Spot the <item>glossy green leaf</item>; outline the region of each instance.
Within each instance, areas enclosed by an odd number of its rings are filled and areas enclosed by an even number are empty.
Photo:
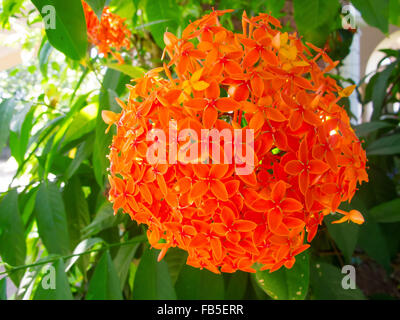
[[[25,261],[26,253],[26,246],[23,223],[19,212],[18,203],[18,194],[16,190],[10,190],[3,198],[0,203],[0,254],[3,261],[12,266],[23,265]]]
[[[85,57],[88,44],[87,37],[86,23],[82,5],[80,0],[71,0],[67,1],[63,0],[31,0],[42,16],[44,23],[47,36],[49,41],[53,47],[60,51],[73,60],[79,60]]]
[[[352,4],[360,11],[363,18],[369,25],[379,28],[383,33],[388,33],[389,21],[389,0],[382,0],[378,1],[374,0],[351,0]]]
[[[36,202],[35,209],[39,234],[45,246],[49,253],[59,254],[64,255],[70,253],[70,240],[69,238],[67,220],[64,205],[60,190],[55,183],[48,182],[50,183],[42,183],[39,188],[36,197]]]
[[[293,267],[290,269],[283,267],[276,271],[271,273],[268,271],[257,271],[255,275],[258,284],[272,299],[287,300],[304,300],[308,292],[310,272],[309,252],[306,251],[296,256],[296,261]]]
[[[52,265],[44,269],[47,270],[46,271],[39,281],[37,289],[34,295],[34,300],[72,300],[73,298],[70,287],[69,283],[68,278],[65,272],[65,266],[61,258]]]
[[[311,277],[311,286],[310,284],[311,289],[312,297],[317,300],[361,300],[365,299],[363,294],[358,288],[354,289],[344,289],[342,286],[342,281],[346,274],[342,274],[340,269],[330,264],[323,262],[312,262],[310,271]]]
[[[120,281],[117,275],[117,271],[111,258],[109,251],[107,250],[102,256],[98,263],[91,279],[90,279],[88,291],[86,297],[87,300],[120,300],[123,298],[120,286]]]
[[[158,253],[160,252],[154,249],[145,249],[136,272],[133,290],[133,300],[171,300],[176,299],[176,294],[171,280],[166,262],[162,260],[157,262]]]
[[[9,128],[12,117],[16,103],[15,103],[14,99],[5,99],[7,100],[3,100],[0,104],[0,153],[2,152],[3,148],[6,144],[9,136]]]
[[[213,273],[205,269],[201,270],[197,268],[194,268],[188,265],[184,265],[175,284],[176,292],[178,299],[193,300],[211,300],[224,299],[225,290],[224,287],[224,280],[221,274],[219,275]]]
[[[394,199],[394,200],[380,204],[374,207],[369,210],[371,217],[377,222],[389,223],[396,222],[400,222],[400,199]]]

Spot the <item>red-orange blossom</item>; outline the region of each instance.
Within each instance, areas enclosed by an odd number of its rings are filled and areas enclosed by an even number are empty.
[[[357,223],[363,223],[362,215],[354,209],[348,213],[337,209],[342,202],[352,200],[358,183],[369,180],[366,173],[366,154],[349,123],[349,117],[338,101],[351,93],[351,89],[343,89],[326,73],[337,65],[321,50],[311,45],[306,46],[296,35],[280,31],[280,22],[266,13],[250,18],[243,14],[242,33],[234,33],[221,26],[217,18],[228,11],[214,11],[189,25],[179,38],[169,32],[165,33],[165,52],[170,58],[169,64],[150,71],[140,79],[135,79],[135,86],[129,86],[130,95],[126,103],[119,100],[122,110],[119,115],[105,110],[103,117],[106,123],[118,126],[110,148],[109,198],[116,213],[120,208],[138,222],[148,225],[148,238],[151,245],[161,250],[160,260],[169,248],[177,246],[189,252],[187,263],[195,267],[208,269],[216,273],[240,270],[254,272],[253,265],[258,263],[272,272],[283,266],[291,268],[295,262],[295,256],[308,248],[326,214],[337,212],[345,215],[340,222],[351,220]],[[254,129],[254,171],[248,176],[237,175],[234,170],[235,164],[150,164],[146,159],[146,150],[153,141],[146,141],[146,133],[155,128],[163,129],[168,133],[169,120],[176,120],[178,130],[189,128],[199,131],[203,128]],[[322,56],[324,63],[318,63]]]

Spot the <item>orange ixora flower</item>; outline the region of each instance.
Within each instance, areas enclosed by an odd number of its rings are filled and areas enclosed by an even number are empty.
[[[115,212],[121,209],[139,223],[147,224],[149,242],[155,248],[161,249],[159,260],[164,256],[168,248],[177,246],[188,252],[187,263],[191,266],[208,269],[215,273],[241,271],[254,272],[256,262],[264,270],[274,271],[282,267],[292,268],[296,255],[307,249],[325,215],[335,211],[345,216],[337,222],[351,221],[362,224],[364,217],[355,209],[348,213],[338,209],[341,202],[352,200],[358,184],[369,180],[366,171],[366,154],[350,125],[347,113],[338,103],[341,97],[350,95],[353,88],[343,89],[326,73],[337,65],[321,50],[311,45],[305,46],[296,35],[280,31],[281,26],[278,20],[265,13],[249,19],[244,12],[241,33],[233,33],[220,25],[218,17],[229,11],[214,11],[189,25],[179,38],[169,32],[165,33],[165,53],[171,59],[164,67],[151,70],[141,78],[135,80],[135,86],[129,86],[130,94],[126,102],[118,100],[122,110],[119,114],[104,110],[103,117],[106,123],[118,127],[110,148],[109,200],[113,203]],[[234,154],[231,161],[216,163],[215,154],[203,153],[186,161],[177,161],[182,150],[197,148],[199,144],[217,148],[217,155]],[[250,154],[250,172],[242,174],[237,170]],[[207,140],[212,132],[222,133],[219,141]],[[252,131],[252,137],[246,139],[240,133],[248,130]],[[183,138],[176,133],[189,129],[190,135]],[[155,162],[148,159],[149,149],[155,152]],[[199,138],[200,134],[210,129],[209,134]],[[251,144],[245,153],[240,149]],[[157,129],[165,134],[153,135]],[[181,147],[178,153],[172,146]]]
[[[131,33],[124,23],[125,19],[115,14],[111,13],[109,7],[105,7],[103,10],[100,21],[92,9],[86,2],[82,1],[86,21],[88,38],[89,42],[98,47],[99,53],[103,53],[106,58],[110,54],[114,56],[120,63],[123,63],[123,59],[119,53],[113,51],[112,49],[118,51],[123,48],[130,49],[131,45],[129,38],[131,37]]]

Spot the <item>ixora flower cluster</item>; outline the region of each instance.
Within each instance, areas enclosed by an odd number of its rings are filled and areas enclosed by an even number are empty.
[[[87,33],[89,42],[98,47],[99,53],[103,53],[106,58],[110,54],[116,58],[121,63],[125,62],[118,52],[114,52],[112,49],[118,51],[123,48],[130,49],[131,45],[129,38],[131,37],[131,33],[124,23],[125,20],[119,16],[111,13],[109,8],[105,7],[102,13],[100,21],[92,9],[86,2],[82,1],[82,4],[84,11],[87,28]]]
[[[357,211],[344,212],[338,209],[341,202],[352,200],[359,182],[367,181],[365,152],[351,127],[345,110],[337,104],[341,97],[349,95],[354,88],[342,89],[327,73],[337,65],[326,53],[310,44],[306,47],[296,35],[280,32],[280,22],[266,13],[250,18],[243,14],[243,33],[233,33],[220,25],[218,17],[228,11],[215,11],[192,23],[184,30],[180,39],[170,33],[165,33],[166,52],[170,58],[169,65],[152,70],[139,79],[135,79],[136,86],[129,86],[130,94],[127,102],[118,101],[122,108],[121,114],[103,111],[103,118],[108,125],[116,124],[117,130],[110,147],[109,197],[116,213],[120,208],[138,222],[148,225],[147,235],[151,246],[161,249],[159,260],[163,257],[169,248],[177,246],[188,252],[187,264],[217,273],[240,270],[253,273],[256,262],[263,270],[274,271],[282,267],[291,268],[295,262],[295,256],[307,249],[325,215],[335,211],[345,215],[339,221],[363,222],[363,216]],[[149,148],[159,142],[159,150],[169,155],[170,145],[177,142],[179,146],[193,142],[193,137],[177,140],[171,132],[189,129],[199,133],[203,129],[251,130],[254,134],[253,169],[249,175],[239,175],[235,170],[237,162],[213,164],[212,157],[202,157],[200,162],[149,162],[147,156]],[[156,139],[148,140],[148,134],[156,129],[164,130],[168,143],[163,144]],[[218,143],[222,154],[227,150],[226,137]],[[175,76],[171,76],[170,66],[174,66]],[[175,124],[171,131],[171,119]]]

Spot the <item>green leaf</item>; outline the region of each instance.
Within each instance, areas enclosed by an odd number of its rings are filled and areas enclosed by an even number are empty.
[[[134,66],[127,64],[107,63],[106,65],[107,67],[112,69],[123,73],[129,76],[134,79],[142,77],[144,75],[145,71],[144,69],[137,66]]]
[[[7,142],[9,135],[9,130],[10,124],[14,110],[15,106],[16,105],[14,100],[12,99],[6,99],[8,100],[3,100],[0,104],[0,155],[3,149],[3,148]]]
[[[0,279],[0,301],[3,300],[7,300],[7,279],[6,277],[2,277],[4,278]]]
[[[309,251],[306,251],[296,256],[296,261],[293,267],[290,269],[283,267],[280,269],[271,273],[268,271],[257,271],[255,275],[258,284],[268,295],[274,299],[285,300],[304,300],[308,292],[310,273]]]
[[[397,64],[397,62],[393,62],[385,68],[382,72],[378,73],[378,75],[375,81],[372,93],[373,109],[373,113],[371,119],[373,120],[377,120],[380,118],[384,101],[387,94],[388,88],[388,82],[391,75],[393,71]]]
[[[163,260],[167,263],[172,283],[175,284],[178,278],[180,271],[185,264],[187,259],[187,252],[177,247],[173,247],[175,248],[169,248]]]
[[[48,61],[53,48],[47,38],[43,39],[45,40],[41,47],[40,48],[38,55],[39,64],[39,68],[41,72],[44,77],[47,77]]]
[[[312,262],[310,272],[311,270],[311,283],[310,285],[312,293],[313,298],[319,300],[361,300],[365,299],[364,295],[358,288],[354,289],[347,289],[347,290],[342,287],[342,281],[345,274],[342,274],[339,268],[324,262],[318,262]]]
[[[100,260],[97,265],[92,277],[90,280],[88,291],[86,296],[86,300],[120,300],[123,298],[122,293],[120,287],[120,281],[117,275],[117,271],[111,258],[109,251],[107,250],[102,256]]]
[[[379,224],[372,218],[372,214],[364,211],[365,220],[364,224],[360,226],[360,232],[358,242],[358,246],[365,251],[368,255],[379,263],[389,272],[390,268],[390,254],[389,250],[384,233]]]
[[[312,30],[317,28],[327,23],[327,22],[331,23],[338,14],[340,6],[338,0],[293,0],[294,10],[294,17],[298,28],[300,32],[307,30]]]
[[[69,180],[78,169],[84,160],[86,160],[92,152],[93,151],[93,147],[95,135],[91,134],[90,136],[77,147],[77,150],[74,158],[68,166],[66,170],[65,171],[65,180]]]
[[[104,177],[106,173],[106,170],[109,165],[109,161],[106,157],[109,152],[109,146],[111,142],[114,130],[113,127],[106,135],[105,131],[108,125],[105,124],[102,118],[101,114],[103,110],[109,110],[117,112],[120,112],[121,109],[114,99],[123,93],[122,92],[125,88],[125,84],[129,82],[129,78],[121,72],[108,68],[103,81],[102,90],[99,97],[99,107],[96,122],[96,128],[95,130],[96,134],[93,153],[93,167],[95,174],[96,180],[100,187],[103,187],[104,183]]]
[[[106,3],[106,0],[86,0],[86,1],[90,6],[91,8],[99,19],[100,21],[102,15],[103,9]]]
[[[64,205],[60,190],[55,183],[49,183],[42,183],[39,188],[36,197],[36,202],[35,209],[39,234],[45,246],[49,253],[65,255],[70,252],[70,241],[68,231],[68,227]]]
[[[231,274],[228,275],[228,279],[226,288],[225,293],[225,299],[228,300],[242,300],[246,292],[247,287],[249,278],[248,273],[240,271],[236,271],[235,273]]]
[[[168,267],[165,261],[157,262],[158,251],[154,249],[146,249],[142,256],[135,276],[133,292],[133,300],[171,300],[176,299],[176,294],[168,271]]]
[[[272,16],[279,18],[281,16],[282,16],[281,10],[282,10],[285,4],[285,0],[270,0],[265,2],[265,12],[270,12]]]
[[[17,128],[16,132],[10,130],[10,143],[9,143],[11,151],[12,156],[15,158],[19,165],[23,164],[24,159],[29,143],[29,139],[31,135],[31,131],[33,124],[34,117],[35,107],[28,106],[29,108],[27,113],[24,117],[21,126]]]
[[[382,0],[378,1],[374,0],[351,0],[352,4],[360,11],[363,18],[369,25],[379,28],[383,33],[387,34],[389,26],[389,0]]]
[[[400,26],[400,1],[398,0],[390,0],[389,9],[389,19],[391,24],[398,26]]]
[[[116,226],[126,215],[114,215],[114,211],[111,204],[107,202],[102,205],[96,214],[96,215],[92,222],[87,226],[82,229],[82,237],[89,237],[98,233],[106,229]]]
[[[349,223],[336,224],[332,224],[333,221],[340,219],[343,216],[339,214],[332,215],[332,214],[324,218],[325,225],[327,226],[329,234],[333,239],[339,248],[342,252],[347,262],[350,262],[352,256],[357,244],[358,237],[360,226],[351,222]]]
[[[47,36],[49,41],[53,47],[60,51],[73,60],[79,60],[85,57],[88,43],[87,38],[86,22],[81,2],[80,0],[71,0],[67,1],[63,0],[31,0],[40,13],[43,19]]]
[[[24,265],[26,254],[26,246],[23,223],[18,208],[18,194],[16,190],[10,190],[3,198],[0,203],[0,254],[3,261],[12,266]]]
[[[400,152],[400,134],[394,134],[392,135],[377,139],[370,144],[369,145],[366,150],[368,156],[373,155],[390,155],[399,154]]]
[[[114,264],[116,268],[118,277],[120,280],[121,291],[124,288],[130,268],[131,263],[139,244],[135,243],[132,244],[122,245],[119,249],[115,258],[114,259]]]
[[[95,126],[95,115],[90,115],[90,111],[96,114],[96,107],[94,104],[88,105],[86,101],[88,94],[86,94],[79,97],[61,121],[61,125],[60,126],[48,142],[42,155],[46,155],[45,159],[44,172],[43,176],[46,177],[54,164],[57,166],[56,158],[62,156],[65,151],[61,150],[69,141],[80,138],[81,135],[87,133]],[[83,127],[85,123],[87,126]],[[65,167],[61,169],[65,170]]]
[[[81,230],[90,223],[90,219],[89,208],[84,194],[82,188],[80,181],[78,177],[75,176],[66,183],[63,193],[63,197],[65,208],[67,220],[71,246],[74,247],[80,242],[81,238]]]
[[[70,123],[65,123],[68,127],[63,138],[63,142],[61,147],[72,141],[77,140],[89,133],[95,128],[96,124],[96,120],[95,115],[97,115],[97,104],[89,104],[73,116]]]
[[[35,187],[28,191],[29,192],[19,194],[18,202],[19,204],[19,208],[21,212],[21,216],[23,223],[25,231],[24,233],[26,238],[31,230],[33,223],[35,219],[34,211],[36,198],[36,194],[38,187]]]
[[[73,253],[75,256],[71,258],[68,262],[65,270],[68,271],[79,259],[83,253],[87,251],[93,247],[97,244],[105,242],[104,241],[104,240],[100,238],[91,238],[83,240],[75,247]]]
[[[385,223],[400,222],[400,199],[394,199],[394,200],[380,204],[374,207],[369,210],[371,217],[377,222]]]
[[[213,273],[205,269],[201,270],[197,268],[194,268],[188,265],[184,265],[180,273],[175,286],[178,299],[193,300],[215,300],[224,299],[225,292],[224,285],[224,280],[222,276]]]
[[[0,13],[0,27],[3,28],[9,28],[9,21],[8,21],[10,17],[19,12],[24,1],[25,0],[3,0],[2,3],[2,9]]]
[[[163,39],[164,34],[167,30],[170,32],[175,34],[180,24],[181,18],[181,8],[177,4],[175,0],[165,0],[161,1],[146,1],[145,8],[145,13],[147,18],[147,22],[149,23],[157,21],[166,20],[165,22],[152,24],[148,27],[155,41],[160,48],[164,48],[165,45]]]
[[[65,272],[65,268],[62,259],[60,259],[49,267],[46,272],[42,277],[38,284],[38,286],[33,299],[36,300],[72,300],[73,298],[67,276]]]
[[[363,123],[354,127],[355,131],[358,137],[359,136],[364,137],[371,133],[384,128],[392,128],[395,126],[394,125],[388,122],[382,121],[370,121],[372,122]]]

